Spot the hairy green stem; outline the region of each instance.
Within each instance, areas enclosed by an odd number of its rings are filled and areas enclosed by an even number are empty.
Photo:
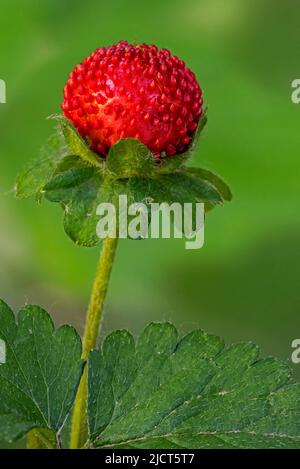
[[[88,309],[85,330],[83,340],[83,348],[82,359],[87,360],[89,353],[95,346],[97,341],[104,303],[108,287],[110,277],[118,241],[118,238],[106,238],[103,243],[99,261],[97,268]],[[80,383],[75,401],[73,414],[70,444],[70,448],[75,449],[83,447],[87,439],[87,367],[85,367]]]

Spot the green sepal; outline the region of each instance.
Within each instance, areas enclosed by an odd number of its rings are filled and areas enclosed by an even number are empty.
[[[26,198],[33,197],[37,200],[40,201],[43,196],[43,191],[44,187],[52,178],[60,162],[69,152],[69,151],[64,138],[58,131],[50,137],[45,145],[41,148],[39,157],[31,162],[17,178],[15,189],[16,196],[20,198]]]
[[[84,161],[88,164],[95,166],[101,169],[103,169],[104,164],[101,160],[99,156],[90,149],[87,143],[79,134],[69,119],[60,114],[56,115],[50,116],[50,118],[58,121],[58,127],[64,136],[66,144],[69,149],[69,153],[72,155],[77,155]]]
[[[96,233],[96,226],[99,219],[96,213],[97,206],[102,202],[117,204],[119,195],[126,194],[128,198],[128,203],[144,203],[149,207],[149,203],[191,203],[204,202],[206,211],[231,199],[230,189],[216,174],[204,169],[187,167],[186,163],[194,151],[202,131],[207,121],[206,112],[200,120],[192,142],[187,152],[170,158],[165,156],[159,161],[143,143],[136,139],[130,138],[122,139],[112,146],[105,162],[90,149],[87,143],[78,133],[70,121],[61,115],[53,116],[58,122],[58,132],[52,146],[48,144],[44,157],[18,178],[16,192],[19,197],[35,196],[39,200],[44,196],[47,200],[60,204],[64,210],[64,227],[67,234],[76,244],[89,247],[96,246],[100,241]]]
[[[154,176],[154,161],[152,153],[150,151],[140,140],[131,138],[125,138],[120,140],[114,145],[111,147],[106,160],[106,169],[113,174],[111,175],[118,179],[126,179],[134,177],[148,178]]]

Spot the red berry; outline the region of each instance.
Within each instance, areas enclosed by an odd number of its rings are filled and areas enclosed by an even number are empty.
[[[81,135],[86,138],[91,148],[102,156],[106,155],[110,147],[121,138],[131,137],[138,138],[158,157],[164,152],[169,156],[184,152],[188,146],[195,131],[202,112],[202,92],[192,71],[186,67],[184,63],[165,49],[158,50],[155,46],[146,44],[134,45],[122,41],[107,48],[100,48],[95,51],[73,70],[64,89],[64,99],[61,107],[65,116],[71,120]]]

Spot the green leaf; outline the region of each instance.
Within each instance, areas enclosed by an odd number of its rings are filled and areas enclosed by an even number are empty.
[[[149,324],[136,342],[127,331],[115,331],[104,340],[101,350],[90,353],[88,368],[89,403],[88,407],[90,438],[91,445],[100,448],[180,448],[184,449],[209,448],[300,448],[300,384],[289,384],[290,374],[288,366],[271,357],[259,359],[259,349],[253,343],[241,343],[225,348],[221,339],[198,330],[191,332],[180,340],[174,326],[168,324]]]
[[[54,175],[61,173],[70,169],[74,167],[83,167],[84,165],[81,160],[79,156],[75,155],[67,155],[58,162]]]
[[[61,204],[64,210],[64,228],[69,237],[77,244],[90,247],[97,245],[99,243],[99,239],[96,234],[96,225],[99,217],[96,217],[96,209],[98,205],[98,195],[103,179],[101,172],[96,168],[68,156],[60,167],[61,172],[57,172],[50,182],[44,186],[44,195],[47,200]]]
[[[115,206],[117,227],[118,229],[119,205],[119,195],[127,195],[128,206],[134,202],[144,200],[145,194],[143,191],[147,180],[133,178],[122,180],[114,179],[107,175],[103,180],[100,174],[96,172],[93,177],[85,181],[72,190],[71,198],[64,203],[65,216],[64,214],[64,227],[67,234],[76,244],[87,247],[93,247],[99,244],[100,240],[96,233],[96,226],[101,217],[96,213],[99,203],[111,203]],[[142,183],[142,189],[138,183]]]
[[[46,145],[41,149],[39,158],[35,160],[18,176],[15,189],[17,197],[26,198],[34,196],[39,200],[42,196],[44,186],[53,176],[59,163],[64,156],[68,154],[68,150],[64,139],[60,134],[56,133],[50,137]]]
[[[204,202],[208,207],[223,203],[223,199],[218,191],[211,183],[192,174],[181,172],[177,172],[173,174],[164,174],[151,178],[143,178],[133,177],[125,179],[116,179],[109,173],[104,176],[96,168],[88,166],[83,163],[81,166],[72,167],[64,172],[57,174],[44,188],[45,196],[49,201],[62,203],[65,212],[64,219],[64,228],[69,237],[78,245],[89,247],[96,246],[100,241],[96,233],[96,226],[100,218],[96,213],[97,208],[100,203],[111,203],[115,206],[118,225],[119,207],[119,195],[127,195],[128,206],[133,203],[143,203],[149,208],[151,203],[196,203]]]
[[[218,191],[222,198],[226,201],[232,201],[232,194],[230,189],[228,185],[217,175],[207,169],[191,167],[184,168],[187,173],[192,175],[196,177],[201,180],[209,182]]]
[[[122,139],[112,146],[105,162],[100,157],[90,150],[88,144],[79,134],[71,122],[62,115],[57,115],[52,117],[58,121],[58,135],[49,142],[46,151],[46,156],[33,164],[25,173],[18,178],[16,194],[21,197],[35,196],[39,201],[43,196],[49,201],[61,204],[64,210],[64,228],[68,236],[78,245],[89,247],[96,246],[100,241],[96,233],[96,228],[99,218],[96,213],[99,203],[111,203],[115,206],[117,217],[117,228],[119,211],[118,204],[118,195],[127,195],[129,205],[133,203],[145,203],[149,209],[150,203],[191,203],[204,202],[206,211],[232,197],[227,185],[217,176],[207,170],[183,167],[188,153],[176,157],[163,159],[159,166],[148,148],[138,140],[132,138]],[[206,115],[204,114],[198,125],[198,129],[191,147],[193,148],[206,122]],[[150,223],[150,212],[148,219]]]
[[[59,432],[65,422],[73,403],[83,367],[83,363],[81,359],[81,339],[71,326],[63,326],[56,330],[50,317],[46,312],[37,306],[27,305],[20,311],[16,320],[12,311],[4,302],[0,300],[0,337],[6,344],[6,363],[0,366],[0,439],[5,439],[11,441],[21,437],[30,430],[36,428],[48,429],[55,433]]]
[[[83,168],[73,168],[59,175],[54,179],[45,188],[45,197],[49,200],[55,202],[61,202],[64,210],[64,228],[67,234],[76,244],[88,247],[96,246],[100,241],[96,233],[96,225],[99,219],[95,212],[100,202],[99,197],[99,193],[103,179],[100,173],[93,168],[89,167]]]
[[[69,119],[66,118],[62,115],[58,114],[58,115],[51,116],[51,118],[57,120],[59,124],[59,127],[64,136],[66,144],[69,150],[69,154],[78,156],[87,163],[98,168],[103,169],[104,165],[99,156],[91,150],[87,144],[79,134]]]
[[[214,205],[222,204],[223,200],[218,190],[207,181],[196,176],[183,171],[179,171],[172,174],[167,174],[159,176],[152,184],[152,188],[153,198],[155,201],[172,203],[174,202],[178,202],[182,204],[187,203],[199,203],[201,202]]]
[[[89,197],[90,195],[92,184],[87,185],[86,182],[96,179],[100,184],[101,176],[92,166],[78,165],[66,169],[65,171],[57,173],[44,187],[45,196],[49,201],[56,202],[64,202],[76,198],[79,200],[82,198]]]
[[[120,139],[116,144],[112,146],[108,154],[106,162],[107,169],[117,178],[129,178],[133,177],[150,178],[154,171],[153,156],[149,149],[141,142],[139,140],[131,138]]]

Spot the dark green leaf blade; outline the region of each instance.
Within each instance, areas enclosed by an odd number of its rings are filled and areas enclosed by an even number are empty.
[[[206,169],[193,167],[187,167],[185,169],[187,173],[192,175],[200,179],[208,182],[217,189],[222,197],[226,201],[232,201],[232,194],[230,189],[226,182],[213,172]]]
[[[251,343],[243,343],[224,348],[223,342],[218,338],[196,330],[178,341],[176,328],[168,324],[150,324],[135,345],[132,337],[125,331],[112,333],[104,343],[100,351],[92,353],[89,362],[89,415],[91,444],[96,447],[133,448],[184,448],[188,449],[207,448],[300,448],[300,385],[289,385],[290,372],[285,364],[271,357],[259,359],[257,347]],[[108,405],[109,411],[105,418],[102,407]]]
[[[136,373],[135,352],[135,347],[133,337],[126,331],[118,331],[106,338],[103,348],[103,353],[95,351],[91,353],[89,366],[90,370],[90,379],[98,393],[89,396],[89,404],[91,408],[96,408],[99,410],[91,414],[90,425],[91,435],[100,428],[105,428],[112,416],[114,409],[116,400],[118,400],[127,389]],[[106,393],[107,387],[112,392]],[[107,394],[108,399],[104,399]],[[100,367],[96,365],[100,363]]]
[[[152,184],[153,199],[160,202],[167,202],[169,203],[178,202],[182,204],[187,203],[202,203],[215,205],[222,204],[223,200],[218,190],[207,181],[184,171],[179,171],[172,174],[167,174],[159,176]]]
[[[204,203],[206,208],[224,203],[220,193],[210,182],[188,173],[182,171],[171,174],[165,174],[150,178],[133,177],[122,179],[115,178],[109,173],[104,176],[98,169],[84,164],[78,164],[63,172],[56,174],[44,188],[45,198],[53,202],[62,203],[65,212],[64,219],[64,228],[69,237],[77,244],[88,247],[96,246],[100,241],[96,232],[96,227],[100,218],[97,214],[97,208],[100,203],[112,203],[115,209],[117,226],[119,217],[119,195],[126,195],[128,208],[132,203],[144,203],[149,210],[151,203],[161,204],[165,202],[170,204],[177,203],[183,204],[188,203]],[[149,223],[150,221],[150,209],[149,211]],[[131,218],[128,217],[128,224]]]
[[[0,365],[0,438],[10,440],[18,439],[32,428],[46,428],[57,433],[62,427],[72,406],[79,381],[82,373],[83,363],[81,359],[81,342],[80,338],[74,329],[68,326],[63,326],[56,330],[49,315],[43,310],[36,306],[25,306],[19,313],[17,323],[11,310],[4,302],[0,301],[0,338],[5,342],[7,354],[5,364]]]
[[[96,247],[100,242],[98,235],[97,237],[96,227],[98,219],[96,216],[96,210],[98,205],[96,196],[89,198],[84,198],[81,200],[69,200],[64,207],[65,212],[64,215],[64,228],[66,233],[75,244],[85,247]]]
[[[53,202],[64,202],[76,198],[80,200],[78,193],[82,185],[94,178],[98,174],[93,167],[82,165],[77,165],[56,174],[44,187],[44,194],[46,199]],[[81,191],[82,198],[86,197],[90,192]]]
[[[103,181],[102,173],[98,169],[83,162],[74,160],[69,161],[70,157],[63,161],[52,179],[44,186],[44,194],[46,199],[52,202],[61,203],[64,210],[64,227],[67,234],[76,244],[90,247],[95,246],[99,243],[99,239],[96,234],[96,225],[99,217],[96,217],[96,209],[99,203],[98,199]]]

